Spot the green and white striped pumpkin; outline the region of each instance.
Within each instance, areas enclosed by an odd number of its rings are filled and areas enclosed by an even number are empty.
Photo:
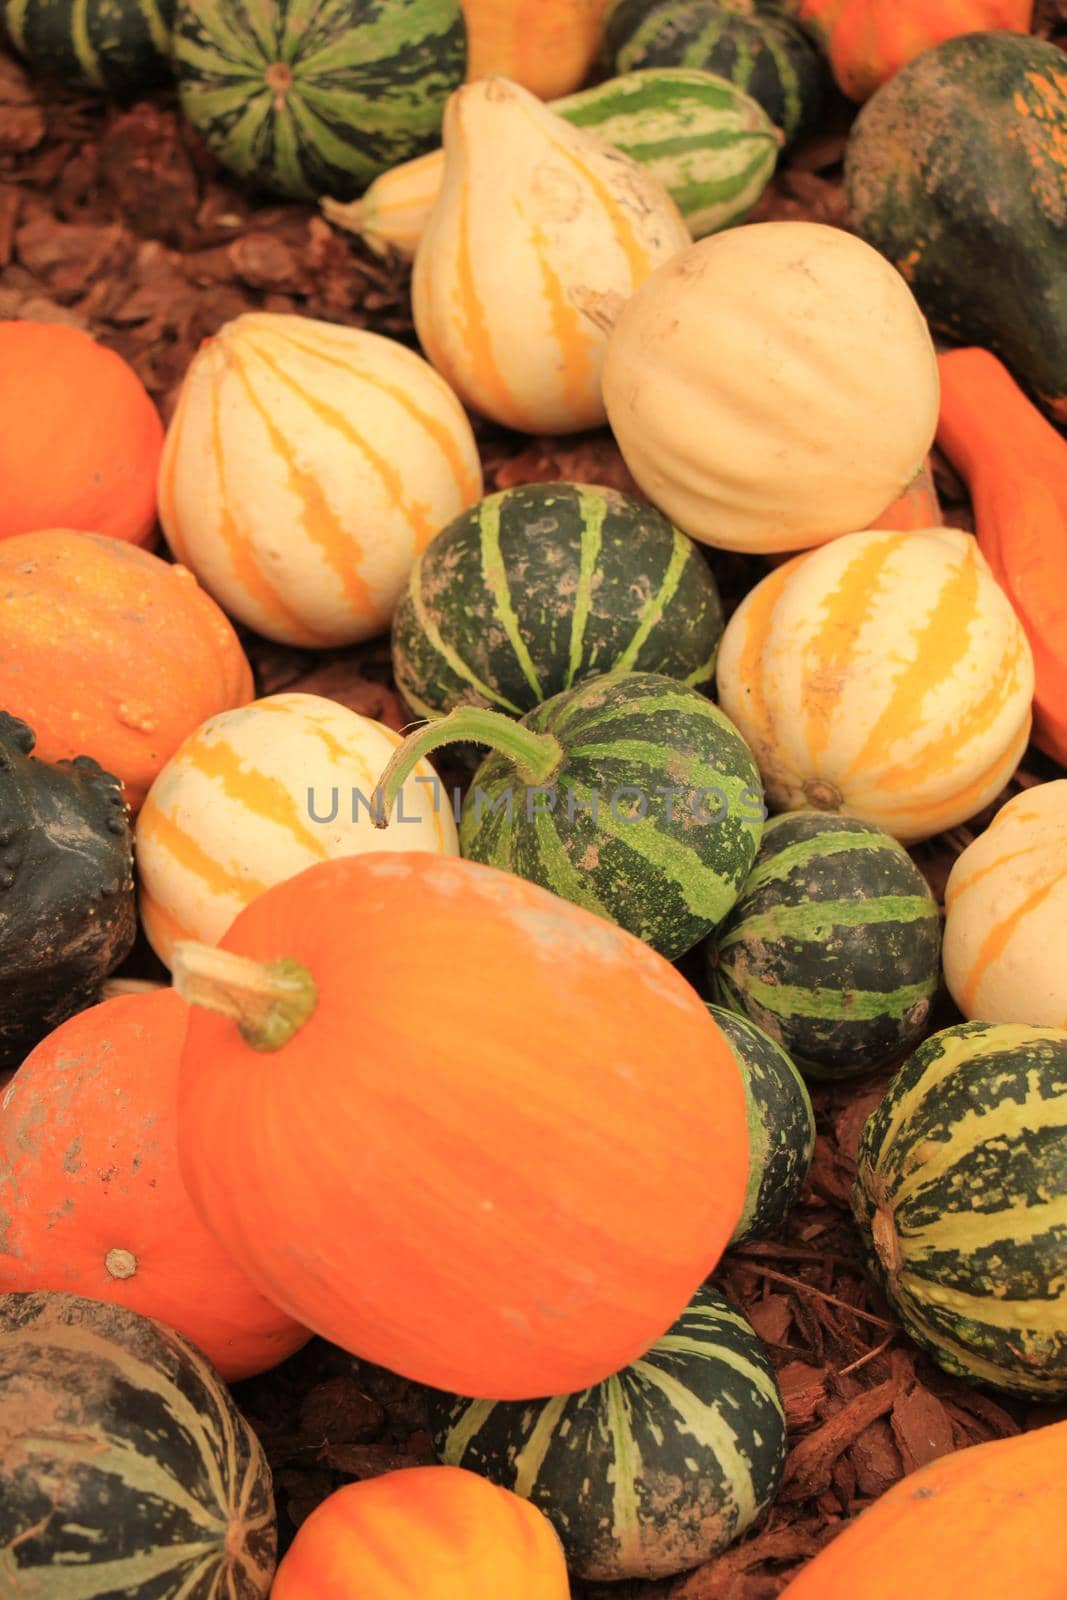
[[[439,137],[446,99],[465,77],[466,33],[459,0],[319,0],[310,7],[306,0],[177,0],[174,33],[175,60],[183,109],[218,159],[236,174],[285,195],[308,199],[327,192],[341,199],[353,197],[383,171],[432,147]]]
[[[651,670],[699,687],[710,683],[723,627],[722,608],[712,571],[698,547],[648,504],[604,488],[550,482],[493,494],[442,530],[417,559],[393,621],[392,656],[397,686],[414,714],[433,718],[464,704],[488,706],[519,715],[587,677],[615,670]]]
[[[35,1600],[264,1600],[275,1568],[275,1518],[269,1467],[258,1443],[213,1367],[185,1339],[163,1325],[123,1307],[63,1294],[27,1293],[0,1296],[0,1595]]]
[[[808,36],[786,9],[773,0],[615,0],[606,18],[602,59],[607,70],[619,74],[637,69],[681,66],[705,70],[726,78],[759,103],[789,144],[816,125],[829,79],[827,69]]]
[[[168,80],[171,75],[171,31],[175,0],[2,0],[0,18],[18,52],[36,69],[72,84],[117,94],[140,93]]]
[[[554,1523],[573,1575],[589,1580],[650,1579],[672,1575],[705,1561],[726,1548],[755,1522],[777,1494],[785,1458],[785,1423],[781,1398],[767,1352],[746,1319],[711,1286],[701,1287],[684,1314],[646,1356],[591,1390],[541,1401],[495,1403],[430,1393],[429,1404],[433,1445],[440,1461],[472,1470],[532,1501]]]
[[[880,1281],[909,1333],[949,1372],[1030,1399],[1061,1401],[1067,1397],[1067,1032],[1024,1025],[974,1022],[948,1027],[925,1041],[902,1067],[864,1128],[852,1204]]]
[[[797,1201],[810,1171],[815,1139],[814,1114],[808,1090],[788,1055],[770,1036],[745,1017],[715,1005],[709,1005],[710,1012],[727,1039],[742,1070],[748,1115],[750,1170],[743,1211],[730,1242],[732,1246],[779,1230]]]
[[[713,1000],[748,1017],[778,1041],[804,1074],[821,1078],[845,1078],[886,1066],[914,1045],[925,1030],[940,979],[940,917],[927,882],[902,845],[873,824],[812,810],[776,816],[767,824],[756,863],[730,915],[707,946]]]
[[[381,806],[388,817],[401,781],[419,757],[456,740],[488,745],[492,752],[477,770],[462,804],[460,850],[466,858],[515,873],[625,928],[671,960],[690,949],[727,915],[753,862],[763,827],[763,796],[753,756],[732,723],[702,694],[660,674],[625,673],[593,678],[542,703],[517,723],[497,711],[465,706],[408,737],[381,778]]]

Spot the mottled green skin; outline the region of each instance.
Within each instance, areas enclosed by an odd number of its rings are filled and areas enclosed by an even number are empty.
[[[864,1130],[852,1203],[876,1273],[910,1334],[948,1371],[1019,1396],[1055,1401],[1067,1399],[1067,1074],[1067,1032],[974,1022],[948,1027],[921,1045],[897,1074]]]
[[[703,695],[661,675],[634,673],[591,679],[537,707],[521,720],[527,728],[556,735],[563,749],[562,765],[544,783],[548,795],[525,785],[511,759],[493,753],[478,768],[464,802],[459,832],[462,855],[513,872],[622,926],[671,960],[689,950],[728,914],[752,865],[763,829],[763,795],[755,759],[731,722]],[[582,808],[596,798],[597,814]]]
[[[782,133],[787,145],[814,128],[818,120],[829,80],[826,66],[804,31],[784,9],[770,0],[756,0],[751,12],[706,0],[616,0],[606,20],[602,60],[605,70],[616,73],[651,67],[680,66],[699,68],[723,76],[757,101]]]
[[[263,187],[294,198],[354,198],[382,172],[432,148],[439,140],[446,100],[465,78],[466,32],[459,0],[262,0],[177,0],[174,33],[175,60],[183,110],[225,167]],[[292,74],[288,88],[267,79],[281,66]]]
[[[13,44],[35,69],[68,83],[117,95],[140,93],[167,81],[173,75],[169,41],[176,0],[86,0],[81,16],[71,0],[1,0],[0,22],[8,31]]]
[[[714,577],[699,548],[650,505],[607,489],[552,482],[513,489],[486,498],[439,533],[416,563],[394,618],[392,640],[393,669],[400,692],[416,716],[435,717],[466,703],[520,714],[586,678],[617,669],[658,672],[697,687],[711,682],[724,617]]]
[[[779,1231],[798,1199],[810,1170],[815,1140],[814,1113],[807,1088],[785,1051],[749,1019],[715,1004],[708,1009],[730,1044],[742,1070],[747,1105],[750,1154],[750,1170],[743,1211],[730,1243],[734,1245]]]
[[[672,1575],[710,1559],[740,1536],[765,1510],[777,1493],[786,1456],[783,1405],[767,1352],[746,1320],[712,1287],[699,1289],[686,1312],[644,1358],[591,1390],[543,1401],[492,1403],[431,1392],[429,1405],[433,1448],[441,1461],[469,1469],[529,1499],[547,1515],[559,1534],[572,1575],[589,1580],[650,1579]]]
[[[131,825],[120,781],[86,755],[53,764],[33,757],[34,735],[25,723],[0,710],[0,1071],[17,1067],[33,1047],[64,1020],[98,1000],[102,983],[130,953],[137,931]]]
[[[846,179],[850,223],[859,234],[899,267],[931,323],[963,342],[992,349],[1030,391],[1059,405],[1059,417],[1067,421],[1067,57],[1052,44],[1021,35],[988,31],[951,39],[918,57],[879,89],[857,117],[846,152]]]
[[[923,1034],[940,978],[940,921],[937,906],[924,877],[898,842],[872,824],[818,812],[794,812],[774,818],[767,825],[755,867],[731,915],[707,945],[713,998],[729,1009],[748,1016],[776,1040],[805,1074],[820,1078],[848,1078],[888,1064],[908,1050]]]
[[[276,1535],[270,1471],[257,1440],[237,1410],[220,1376],[190,1344],[171,1329],[123,1307],[59,1293],[0,1294],[0,1592],[7,1600],[38,1595],[43,1600],[265,1600],[274,1571]]]

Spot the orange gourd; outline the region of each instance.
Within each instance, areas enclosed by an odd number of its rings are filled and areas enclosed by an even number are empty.
[[[786,1588],[778,1600],[924,1600],[940,1593],[947,1583],[966,1600],[1002,1600],[1015,1594],[1022,1600],[1062,1600],[1066,1592],[1062,1530],[1067,1519],[1067,1421],[946,1454],[904,1478],[846,1527]]]
[[[585,81],[599,48],[610,0],[461,0],[468,33],[468,81],[493,76],[507,77],[546,101],[571,93]]]
[[[179,1175],[175,1119],[179,1063],[188,1017],[187,1006],[171,989],[162,989],[105,1000],[62,1024],[30,1053],[0,1101],[0,1242],[0,1294],[51,1289],[115,1303],[164,1322],[189,1338],[229,1381],[271,1368],[307,1341],[310,1334],[260,1296],[199,1221]]]
[[[1030,643],[1035,664],[1034,743],[1062,765],[1067,766],[1067,441],[1030,401],[1002,363],[985,349],[965,348],[939,356],[942,395],[937,442],[969,486],[978,542],[995,576],[1016,610]]]
[[[130,807],[138,810],[156,774],[184,740],[209,715],[247,703],[254,693],[251,669],[231,624],[189,571],[118,540],[65,530],[47,530],[0,541],[0,592],[4,599],[0,637],[0,705],[36,729],[38,757],[49,762],[87,753],[124,782]]]
[[[674,1320],[718,1260],[741,1213],[749,1166],[744,1091],[731,1048],[694,991],[664,959],[618,927],[517,877],[456,858],[397,851],[321,863],[266,891],[240,914],[218,948],[180,942],[173,956],[175,984],[194,1005],[183,1063],[179,1124],[183,1172],[202,1217],[264,1293],[306,1325],[346,1349],[412,1379],[475,1398],[523,1399],[578,1390],[600,1381],[646,1351]]]
[[[128,363],[79,330],[64,325],[0,321],[0,539],[54,526],[74,527],[136,543],[150,542],[156,522],[156,483],[164,436],[161,420],[143,384]]]
[[[528,1501],[462,1468],[443,1466],[406,1468],[345,1486],[328,1497],[304,1521],[278,1569],[271,1592],[272,1600],[568,1600],[570,1590],[559,1538],[544,1514]]]
[[[1034,0],[790,0],[790,7],[802,22],[809,24],[826,49],[837,86],[854,101],[866,101],[878,87],[919,54],[954,36],[981,31],[1030,32]]]

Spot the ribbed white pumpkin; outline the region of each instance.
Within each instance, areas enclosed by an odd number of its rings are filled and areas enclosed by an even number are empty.
[[[181,938],[216,943],[245,905],[273,885],[322,860],[376,850],[459,852],[451,798],[425,760],[406,782],[388,829],[374,827],[371,810],[379,777],[401,738],[392,730],[329,699],[299,692],[272,696],[209,719],[186,740],[156,778],[136,824],[136,851],[143,923],[152,948],[169,967],[173,944]]]
[[[959,856],[948,879],[945,898],[946,918],[943,953],[946,982],[956,1004],[967,1019],[1067,1028],[1067,778],[1030,787],[1001,807],[990,825]]]
[[[688,230],[673,200],[655,177],[593,134],[571,126],[520,86],[495,76],[460,88],[449,101],[444,127],[445,164],[440,190],[414,258],[413,302],[416,327],[424,352],[468,405],[500,423],[526,432],[560,434],[598,426],[606,420],[600,378],[608,327],[642,280],[691,242]]]
[[[603,377],[608,417],[630,471],[650,500],[693,537],[715,547],[750,552],[797,551],[868,526],[914,479],[934,438],[940,399],[935,352],[925,320],[902,276],[868,244],[840,229],[808,222],[771,222],[733,228],[694,244],[651,277],[622,311],[609,342]]]
[[[791,810],[813,807],[864,818],[909,843],[965,821],[996,797],[1015,769],[1028,743],[1034,680],[1031,649],[1012,609],[970,534],[943,528],[910,532],[876,531],[847,535],[780,566],[745,597],[726,627],[717,664],[718,701],[753,749],[772,809]]]
[[[418,354],[382,336],[291,315],[248,312],[227,325],[200,348],[189,369],[167,438],[160,472],[160,516],[168,544],[228,613],[272,640],[302,646],[340,645],[363,640],[386,629],[416,556],[442,527],[480,498],[483,486],[479,456],[468,419],[451,389]]]

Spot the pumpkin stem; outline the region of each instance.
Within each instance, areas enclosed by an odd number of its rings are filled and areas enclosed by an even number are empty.
[[[174,946],[172,975],[174,988],[188,1002],[236,1021],[241,1035],[252,1048],[268,1052],[282,1048],[309,1019],[317,1006],[318,994],[314,980],[308,970],[292,958],[266,964],[193,941],[180,941]]]
[[[417,763],[430,752],[443,745],[460,742],[481,744],[513,761],[522,782],[530,787],[542,784],[558,769],[563,757],[562,746],[552,733],[539,733],[503,714],[483,708],[466,706],[459,708],[408,736],[394,753],[379,780],[373,818],[375,826],[385,828],[399,791]]]

